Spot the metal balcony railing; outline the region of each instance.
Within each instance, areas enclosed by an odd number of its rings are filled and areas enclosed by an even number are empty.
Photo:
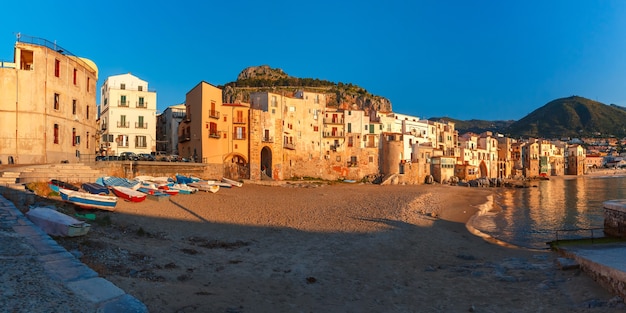
[[[220,112],[215,110],[210,110],[209,113],[209,117],[215,119],[219,119],[220,117]]]
[[[293,150],[295,150],[295,144],[291,143],[283,143],[283,147],[286,149]]]
[[[274,138],[270,136],[265,137],[265,136],[262,138],[262,142],[272,143],[274,142]]]
[[[147,124],[148,125],[147,123],[140,123],[136,122],[135,124],[135,128],[142,129],[146,129],[148,128]]]
[[[129,106],[129,102],[127,101],[118,101],[118,106],[121,107],[127,107]]]
[[[117,122],[117,127],[120,128],[129,128],[129,122]]]
[[[323,132],[323,137],[327,138],[331,138],[333,137],[337,138],[344,137],[344,132],[342,131],[337,131],[333,132]]]

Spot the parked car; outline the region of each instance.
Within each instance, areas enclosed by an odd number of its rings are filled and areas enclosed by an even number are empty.
[[[147,153],[142,153],[138,154],[138,159],[141,161],[155,161],[155,157],[151,155],[153,154]]]
[[[119,156],[119,160],[127,160],[136,161],[140,158],[133,152],[121,152]]]
[[[164,151],[158,151],[154,153],[154,157],[156,161],[169,161],[169,157],[167,155]]]

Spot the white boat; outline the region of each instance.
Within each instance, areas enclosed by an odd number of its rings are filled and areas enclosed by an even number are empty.
[[[215,193],[220,190],[220,186],[215,184],[209,184],[204,181],[202,182],[188,183],[187,185],[191,187],[196,188],[201,191]]]
[[[114,196],[87,193],[87,192],[74,191],[60,188],[60,193],[62,200],[72,203],[84,209],[99,209],[111,211],[114,211],[117,203],[118,198]]]
[[[177,190],[179,191],[179,194],[192,194],[197,192],[198,190],[198,188],[193,187],[189,186],[186,184],[181,184],[176,183],[168,185],[170,189]]]
[[[49,235],[54,236],[65,236],[70,237],[81,236],[87,234],[91,225],[59,212],[52,208],[46,207],[36,207],[32,206],[26,214],[26,215],[33,223],[39,227]]]
[[[240,187],[242,187],[243,183],[230,179],[223,177],[222,180],[222,182],[230,184],[233,186]]]

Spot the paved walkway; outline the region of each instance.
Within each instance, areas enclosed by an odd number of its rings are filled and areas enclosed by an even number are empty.
[[[99,312],[104,313],[149,312],[144,304],[110,282],[98,276],[96,272],[83,264],[24,216],[9,200],[0,195],[0,269],[0,307],[2,311],[38,313],[49,312]]]

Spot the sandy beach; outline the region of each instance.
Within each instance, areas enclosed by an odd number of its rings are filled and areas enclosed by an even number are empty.
[[[281,186],[245,184],[242,188],[222,189],[217,193],[172,196],[171,201],[147,200],[141,203],[120,202],[116,212],[98,211],[91,231],[86,237],[58,240],[70,251],[82,255],[81,260],[107,279],[145,303],[151,312],[624,312],[623,302],[606,291],[579,270],[562,271],[555,266],[556,252],[532,251],[496,245],[470,233],[465,224],[480,206],[491,205],[492,194],[498,189],[433,185],[411,186],[285,184]]]

